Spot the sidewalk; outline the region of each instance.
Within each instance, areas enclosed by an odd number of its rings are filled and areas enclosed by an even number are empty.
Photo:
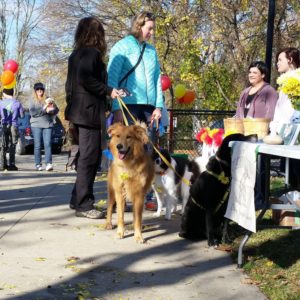
[[[180,216],[175,214],[170,222],[152,217],[152,212],[144,210],[144,228],[143,233],[146,243],[142,245],[135,243],[131,225],[132,213],[126,213],[125,219],[129,223],[125,239],[121,240],[116,239],[116,231],[104,231],[105,220],[93,220],[75,217],[68,205],[69,197],[75,177],[75,173],[64,173],[65,156],[55,156],[54,172],[37,172],[29,169],[33,164],[31,156],[17,157],[19,172],[0,172],[0,299],[96,299],[131,300],[140,299],[153,300],[214,299],[259,300],[266,299],[255,286],[246,284],[246,278],[242,271],[236,269],[228,253],[207,248],[206,242],[191,243],[178,237]],[[97,201],[106,199],[106,182],[98,180],[95,185],[95,194]]]

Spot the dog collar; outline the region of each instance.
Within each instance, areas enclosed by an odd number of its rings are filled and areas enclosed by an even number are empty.
[[[207,174],[208,173],[219,180],[221,183],[226,185],[229,184],[229,177],[226,177],[224,171],[223,171],[219,174],[217,174],[209,170],[206,170]]]

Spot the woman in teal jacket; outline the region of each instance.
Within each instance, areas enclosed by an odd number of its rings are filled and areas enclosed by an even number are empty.
[[[142,12],[134,18],[131,29],[130,34],[115,44],[111,49],[108,66],[108,85],[117,87],[128,90],[127,96],[123,98],[128,108],[135,118],[145,122],[150,126],[156,120],[161,119],[161,111],[164,106],[160,75],[160,66],[155,48],[147,42],[154,33],[155,19],[153,14],[146,12]],[[120,112],[120,108],[116,99],[114,99],[112,105],[112,110],[114,113],[114,122],[118,121],[122,121],[122,116]],[[126,114],[129,123],[133,123],[130,117]]]

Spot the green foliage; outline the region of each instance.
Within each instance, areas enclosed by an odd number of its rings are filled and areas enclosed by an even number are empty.
[[[232,110],[236,109],[236,103],[238,99],[239,95],[239,90],[234,86],[235,80],[234,82],[235,74],[227,66],[218,64],[213,64],[206,66],[201,74],[201,77],[198,84],[198,88],[199,92],[203,94],[203,98],[204,100],[200,108],[206,109],[219,110]]]

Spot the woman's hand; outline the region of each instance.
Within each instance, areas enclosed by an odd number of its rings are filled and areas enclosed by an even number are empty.
[[[121,89],[116,89],[114,87],[111,93],[111,97],[114,99],[118,97],[123,97],[124,91]]]
[[[152,126],[153,122],[160,119],[162,115],[161,110],[160,108],[156,108],[153,112],[151,118],[150,126]]]

